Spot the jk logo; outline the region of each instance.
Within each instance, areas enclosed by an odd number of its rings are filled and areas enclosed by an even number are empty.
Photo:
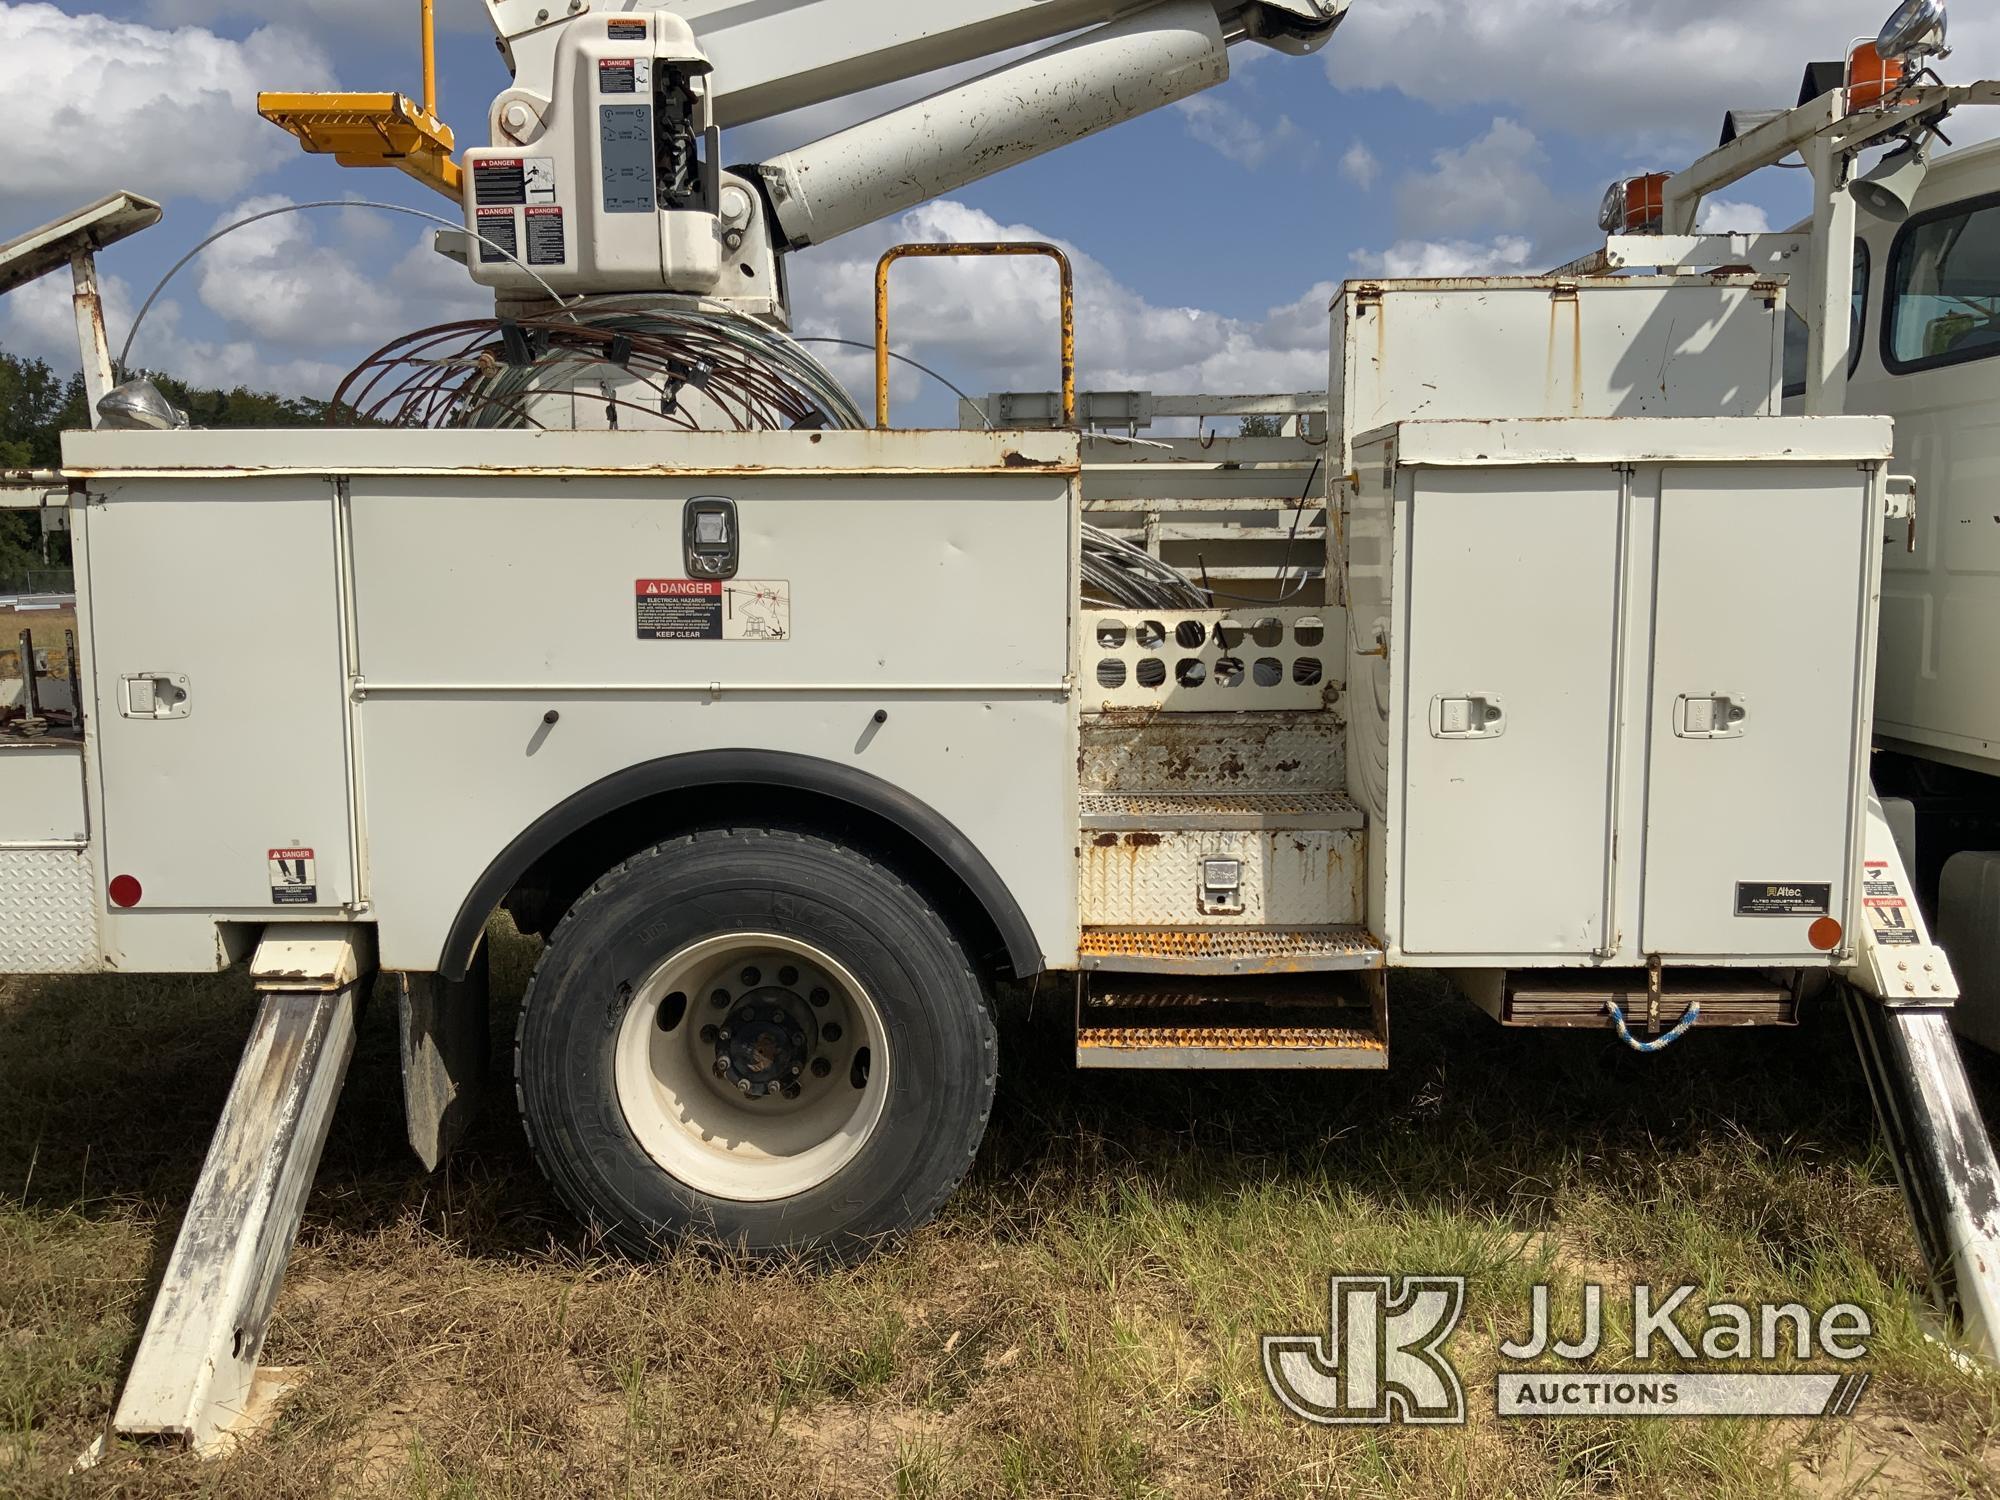
[[[1467,1419],[1462,1384],[1441,1347],[1462,1316],[1465,1277],[1408,1275],[1393,1292],[1389,1276],[1332,1276],[1327,1334],[1263,1335],[1261,1343],[1265,1377],[1279,1400],[1296,1415],[1319,1424],[1461,1424]]]

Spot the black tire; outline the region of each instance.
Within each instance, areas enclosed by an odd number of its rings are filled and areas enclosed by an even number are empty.
[[[677,838],[648,849],[612,869],[585,892],[556,927],[526,989],[516,1041],[517,1096],[528,1139],[540,1166],[566,1205],[621,1247],[638,1254],[657,1253],[664,1241],[690,1236],[763,1256],[799,1252],[847,1256],[925,1223],[965,1176],[983,1135],[995,1087],[997,1042],[985,995],[959,943],[933,907],[888,867],[860,852],[812,835],[777,829],[717,829]],[[866,988],[881,1018],[894,1064],[879,1120],[854,1157],[817,1187],[767,1202],[711,1196],[671,1175],[643,1148],[624,1116],[613,1075],[614,1044],[634,987],[663,961],[705,938],[736,931],[781,933],[813,944],[840,961]]]

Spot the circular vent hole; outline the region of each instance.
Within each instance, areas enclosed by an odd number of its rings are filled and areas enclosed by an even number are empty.
[[[1207,669],[1205,664],[1197,658],[1183,658],[1176,665],[1176,681],[1180,686],[1193,688],[1201,685],[1207,680]]]
[[[1292,676],[1295,683],[1302,686],[1310,686],[1318,683],[1322,676],[1322,664],[1318,658],[1302,657],[1294,660]]]
[[[1226,656],[1217,659],[1214,665],[1215,682],[1220,688],[1235,688],[1241,685],[1244,677],[1244,664],[1241,658]]]
[[[1123,646],[1127,636],[1128,628],[1122,620],[1103,620],[1096,625],[1096,642],[1100,649],[1114,650]]]
[[[1100,660],[1096,668],[1096,678],[1099,686],[1110,690],[1124,686],[1127,676],[1127,669],[1125,663],[1116,658],[1107,657]]]
[[[1294,639],[1296,644],[1302,647],[1316,647],[1324,641],[1325,631],[1324,622],[1317,617],[1307,616],[1298,620],[1294,626]]]
[[[1274,616],[1267,616],[1257,620],[1251,628],[1251,637],[1254,643],[1261,647],[1269,648],[1279,645],[1283,638],[1283,625],[1281,620]]]
[[[1164,683],[1166,675],[1165,662],[1156,657],[1141,660],[1137,665],[1135,675],[1138,685],[1147,688],[1159,687]]]
[[[1200,648],[1207,640],[1207,628],[1202,622],[1195,620],[1183,620],[1175,626],[1175,638],[1178,646],[1186,651]]]
[[[1144,620],[1138,624],[1135,634],[1136,643],[1142,648],[1150,650],[1159,648],[1166,639],[1165,626],[1158,620]]]
[[[1252,669],[1252,682],[1259,687],[1275,687],[1283,682],[1283,665],[1277,658],[1263,657],[1256,660]]]

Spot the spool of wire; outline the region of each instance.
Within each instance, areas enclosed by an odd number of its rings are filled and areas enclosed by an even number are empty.
[[[414,331],[379,349],[341,380],[328,420],[375,426],[503,429],[573,427],[574,403],[603,403],[607,425],[688,430],[753,430],[862,427],[866,424],[851,398],[820,362],[786,334],[748,318],[708,308],[667,306],[648,298],[601,298],[532,316],[462,320]]]

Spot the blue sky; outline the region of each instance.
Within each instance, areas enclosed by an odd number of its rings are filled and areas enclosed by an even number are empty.
[[[937,204],[803,253],[792,266],[801,332],[867,338],[870,265],[882,246],[901,238],[1032,233],[1064,242],[1079,258],[1079,351],[1086,383],[1171,389],[1306,389],[1324,383],[1326,297],[1347,275],[1546,269],[1590,245],[1602,186],[1628,171],[1675,166],[1713,143],[1723,107],[1791,103],[1808,57],[1832,57],[1878,25],[1888,0],[1687,0],[1670,7],[1624,0],[1360,0],[1323,53],[1298,59],[1249,45],[1233,48],[1231,81],[1198,97],[955,192]],[[257,88],[417,88],[416,0],[122,0],[97,6],[0,1],[0,123],[14,149],[0,176],[0,239],[121,185],[164,199],[166,222],[105,255],[115,347],[137,302],[176,256],[228,217],[277,202],[361,195],[451,214],[447,201],[392,171],[353,171],[305,154],[253,113]],[[369,348],[417,325],[485,311],[484,300],[411,219],[347,210],[276,218],[224,241],[180,274],[142,329],[133,357],[197,379],[322,395]],[[974,391],[1051,384],[1054,340],[1046,272],[1027,263],[913,270],[897,294],[900,343]],[[439,0],[441,107],[463,145],[483,143],[486,104],[507,80],[479,0]],[[65,294],[54,282],[0,302],[0,345],[73,367]],[[1714,214],[1729,227],[1779,226],[1806,211],[1800,174],[1772,172],[1732,190]],[[751,127],[727,145],[727,160],[749,159],[872,112],[864,101]],[[2000,72],[2000,22],[1961,3],[1945,73],[1956,81]],[[919,420],[949,420],[949,403],[908,375],[898,389]],[[860,379],[861,360],[834,360],[843,377]]]

